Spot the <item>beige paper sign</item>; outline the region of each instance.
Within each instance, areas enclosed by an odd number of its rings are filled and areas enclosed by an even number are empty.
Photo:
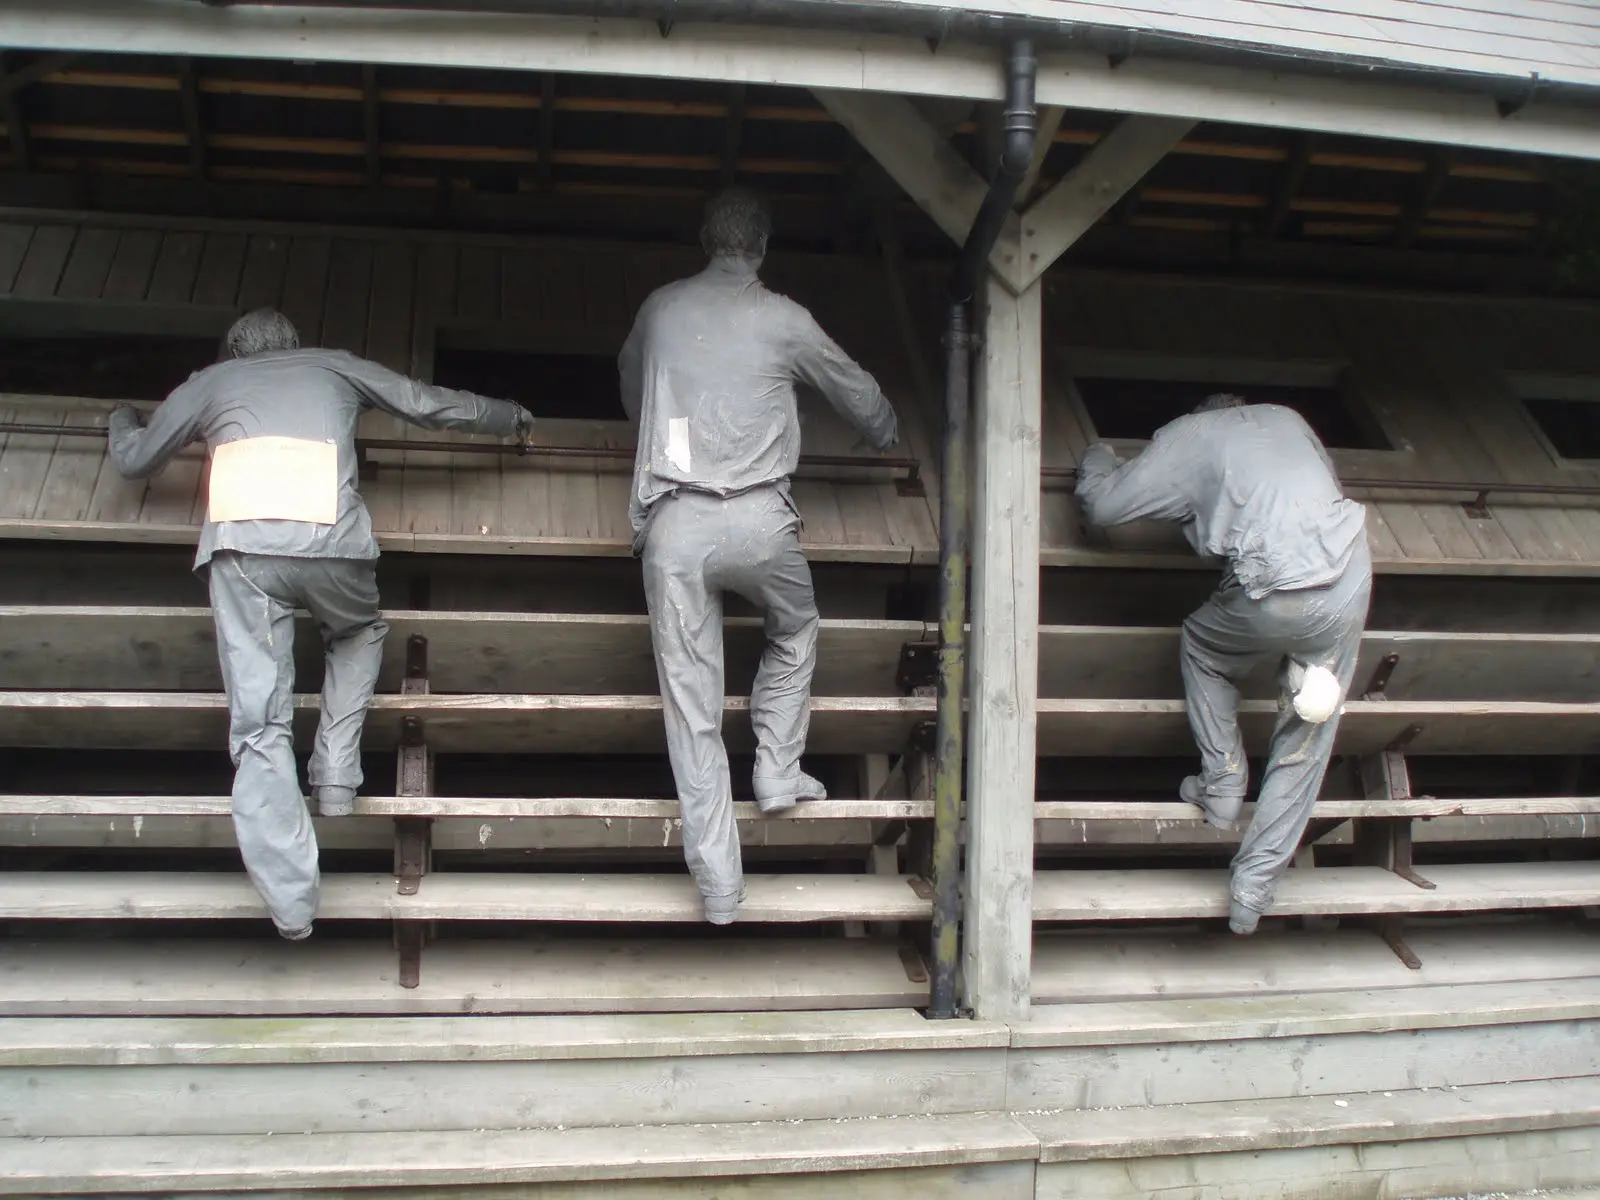
[[[234,441],[218,446],[212,456],[207,513],[212,522],[272,519],[300,521],[323,525],[335,524],[338,513],[338,457],[335,443],[282,437],[261,437]]]

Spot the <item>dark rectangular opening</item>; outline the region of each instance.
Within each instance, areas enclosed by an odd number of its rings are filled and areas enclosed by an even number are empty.
[[[49,336],[15,336],[0,334],[0,392],[107,399],[160,401],[197,371],[218,361],[219,341],[213,337],[97,334]]]
[[[1242,396],[1250,403],[1275,404],[1296,410],[1329,448],[1390,450],[1394,448],[1368,413],[1359,412],[1338,385],[1264,384],[1073,376],[1078,392],[1100,438],[1149,439],[1164,424],[1193,411],[1207,396],[1224,391]]]
[[[538,417],[587,420],[626,421],[626,414],[621,405],[618,370],[615,358],[608,355],[535,353],[506,350],[455,347],[443,344],[436,346],[433,377],[436,384],[518,402]]]
[[[1523,403],[1557,454],[1563,458],[1575,460],[1600,460],[1600,402],[1578,399],[1524,398]]]

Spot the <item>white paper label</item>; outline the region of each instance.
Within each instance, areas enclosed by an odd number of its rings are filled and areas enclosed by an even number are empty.
[[[670,418],[668,424],[668,439],[666,449],[666,455],[669,462],[679,470],[686,473],[691,471],[691,458],[689,434],[689,422],[687,418]]]
[[[333,442],[277,437],[261,437],[234,441],[218,446],[212,454],[208,499],[208,519],[214,522],[274,519],[333,525],[338,515],[338,448]]]

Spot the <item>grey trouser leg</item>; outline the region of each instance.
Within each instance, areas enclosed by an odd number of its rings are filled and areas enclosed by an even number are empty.
[[[345,560],[295,559],[224,552],[212,559],[209,582],[230,719],[229,749],[236,769],[232,795],[235,832],[246,869],[280,929],[292,932],[308,927],[316,912],[319,883],[316,839],[296,775],[292,735],[294,609],[303,603],[323,627],[327,656],[324,710],[311,770],[313,782],[360,784],[359,743],[363,715],[374,687],[385,626],[379,619],[372,563]]]
[[[1223,813],[1242,799],[1248,778],[1237,718],[1239,696],[1235,683],[1264,661],[1276,661],[1280,675],[1280,708],[1255,813],[1232,864],[1232,897],[1257,912],[1265,911],[1306,826],[1326,771],[1338,727],[1338,715],[1321,724],[1306,723],[1296,715],[1281,678],[1289,657],[1333,671],[1348,694],[1367,612],[1371,583],[1370,559],[1364,541],[1343,576],[1328,587],[1274,593],[1253,601],[1231,580],[1185,621],[1182,637],[1182,664],[1189,720],[1202,756],[1201,782],[1208,804]]]
[[[687,491],[661,501],[652,517],[642,557],[669,751],[682,810],[686,863],[706,897],[738,894],[744,875],[734,818],[727,756],[721,733],[724,696],[722,592],[732,590],[765,609],[768,644],[752,691],[751,719],[758,738],[757,773],[777,777],[797,776],[809,725],[809,700],[818,621],[810,574],[799,543],[799,519],[782,493],[769,487],[727,499]]]

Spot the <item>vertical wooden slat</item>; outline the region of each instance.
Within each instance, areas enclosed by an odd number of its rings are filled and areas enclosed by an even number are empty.
[[[507,252],[495,246],[466,245],[461,248],[452,316],[464,322],[482,322],[498,320],[501,315],[501,256]]]
[[[59,225],[42,225],[36,230],[30,242],[12,287],[13,294],[23,298],[44,299],[54,298],[77,231],[74,227]]]
[[[372,279],[373,245],[368,240],[340,239],[334,242],[330,260],[320,342],[324,347],[347,350],[358,355],[364,355]]]
[[[368,358],[397,371],[407,374],[412,368],[414,312],[417,269],[416,247],[406,242],[384,242],[376,247],[373,267],[368,330],[366,340]],[[380,470],[377,477],[360,484],[376,529],[390,531],[400,529],[403,493],[403,467],[388,466]],[[363,420],[363,428],[373,436],[404,438],[407,424],[386,414],[372,413]]]
[[[433,348],[438,324],[456,311],[459,261],[455,247],[431,241],[423,246],[418,269],[413,334],[413,370],[430,380],[433,375]],[[398,525],[403,530],[425,534],[449,532],[451,526],[452,476],[450,455],[435,453],[408,453],[403,456],[402,500]],[[432,435],[407,425],[398,433],[404,440],[414,440]]]
[[[34,516],[37,520],[60,521],[79,521],[87,518],[102,470],[111,470],[104,438],[65,437],[60,439],[48,468]],[[104,424],[104,413],[85,409],[69,409],[56,415],[62,425],[74,427],[98,427]]]
[[[601,525],[598,474],[592,469],[585,469],[579,461],[553,464],[550,473],[550,524],[555,537],[595,538]],[[508,266],[506,273],[508,296],[507,320],[517,315],[532,321],[536,312],[583,314],[584,294],[581,267],[575,253],[561,252],[541,256],[537,269],[530,265],[522,267],[523,271],[535,272],[527,282],[538,281],[544,288],[541,300],[528,295],[514,311],[510,305],[514,295],[509,291],[514,271]]]
[[[318,237],[296,237],[290,249],[282,293],[281,309],[298,329],[302,346],[317,346],[322,344],[322,317],[327,289],[331,244],[329,239]]]
[[[207,234],[191,302],[198,305],[231,308],[236,305],[245,255],[246,240],[243,235],[213,233]]]
[[[57,290],[57,295],[62,298],[75,299],[97,299],[101,297],[120,238],[118,230],[110,229],[86,228],[78,234]]]
[[[25,520],[34,518],[40,496],[59,438],[27,434],[4,434],[4,445],[0,452],[0,517]],[[58,425],[62,411],[56,406],[34,405],[16,405],[6,409],[0,420],[29,424]]]
[[[101,294],[104,299],[119,301],[135,301],[144,299],[150,286],[155,264],[162,242],[161,233],[151,230],[124,230],[120,238]]]
[[[28,247],[34,235],[34,226],[7,223],[0,225],[0,295],[11,291],[27,252]]]
[[[263,307],[277,307],[281,305],[291,240],[287,235],[269,234],[257,234],[250,237],[243,264],[237,298],[237,307],[243,312]]]
[[[164,235],[148,293],[148,299],[154,303],[175,304],[188,304],[191,300],[200,259],[204,246],[204,235],[190,232],[170,232]]]

